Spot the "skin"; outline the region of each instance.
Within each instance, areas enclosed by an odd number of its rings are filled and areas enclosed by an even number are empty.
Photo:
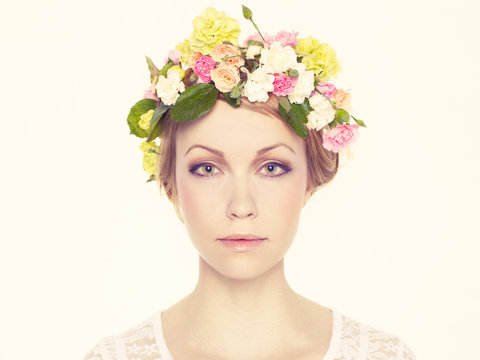
[[[331,310],[315,303],[294,292],[287,283],[284,270],[284,258],[296,234],[301,211],[310,196],[306,165],[305,142],[281,119],[259,113],[243,107],[234,109],[220,100],[207,115],[190,122],[177,133],[176,152],[176,180],[179,204],[187,231],[199,254],[199,279],[192,293],[162,313],[162,324],[166,343],[175,360],[192,359],[310,359],[322,359],[327,350],[331,335],[332,316]],[[248,252],[237,252],[227,248],[217,239],[237,232],[254,234],[267,238],[260,246]],[[203,148],[194,147],[185,155],[188,149],[195,144],[205,145],[224,153],[224,159]],[[257,157],[257,150],[282,142],[289,147],[278,146]],[[278,165],[287,165],[289,171]],[[201,162],[208,163],[195,168]]]

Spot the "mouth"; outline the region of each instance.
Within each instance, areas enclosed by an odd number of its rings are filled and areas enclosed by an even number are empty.
[[[221,238],[217,240],[226,241],[224,240],[235,241],[250,241],[261,240],[265,240],[266,238],[254,234],[242,233],[236,233],[238,234],[234,234]]]
[[[255,248],[264,243],[267,238],[252,234],[235,234],[222,238],[217,239],[226,247],[232,250],[241,252],[245,251],[249,251]]]

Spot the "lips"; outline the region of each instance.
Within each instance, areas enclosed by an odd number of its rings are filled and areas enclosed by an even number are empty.
[[[221,240],[242,240],[246,241],[251,240],[251,241],[258,240],[264,240],[267,238],[253,234],[243,233],[236,233],[238,234],[234,234],[221,238],[218,239]]]

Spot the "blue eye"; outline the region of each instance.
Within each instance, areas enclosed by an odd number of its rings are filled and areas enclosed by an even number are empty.
[[[266,168],[266,173],[261,174],[268,178],[278,177],[283,175],[287,173],[291,170],[288,166],[278,163],[274,162],[270,162],[262,166],[262,170]],[[189,171],[191,173],[195,176],[202,177],[211,177],[217,174],[215,171],[216,168],[217,167],[210,163],[204,162],[197,164],[190,168]],[[279,173],[278,171],[277,171],[279,168],[284,171]],[[201,171],[197,173],[197,169],[201,169]]]

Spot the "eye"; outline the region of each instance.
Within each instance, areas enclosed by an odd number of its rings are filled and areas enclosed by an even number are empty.
[[[214,175],[214,169],[216,169],[216,168],[213,164],[209,163],[200,163],[195,165],[189,170],[193,175],[201,177],[209,177]],[[195,170],[200,169],[199,173]]]
[[[291,170],[288,166],[279,163],[273,162],[271,162],[266,164],[261,168],[266,170],[265,174],[266,174],[267,177],[276,177],[281,176],[287,173]],[[280,169],[284,171],[276,171]]]

